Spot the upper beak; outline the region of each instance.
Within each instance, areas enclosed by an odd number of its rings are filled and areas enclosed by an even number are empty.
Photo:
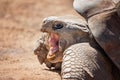
[[[47,25],[46,27],[43,23],[40,29],[41,32],[46,32]]]

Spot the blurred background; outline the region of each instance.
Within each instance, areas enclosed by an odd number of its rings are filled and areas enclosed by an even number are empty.
[[[70,15],[74,15],[78,16],[78,15],[74,10],[72,5],[73,1],[74,0],[0,0],[0,80],[60,80],[60,77],[58,73],[45,70],[46,69],[44,65],[40,65],[38,61],[36,56],[33,53],[33,49],[35,45],[35,42],[39,39],[40,33],[39,29],[40,29],[42,19],[49,16],[59,16]]]

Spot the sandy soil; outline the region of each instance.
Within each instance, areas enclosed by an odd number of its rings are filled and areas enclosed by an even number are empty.
[[[36,40],[39,39],[40,34],[39,29],[40,29],[41,21],[44,17],[47,17],[53,15],[58,15],[56,16],[65,15],[77,15],[77,13],[73,10],[72,5],[72,0],[0,0],[0,80],[60,80],[60,75],[57,73],[60,71],[51,71],[44,66],[46,65],[40,65],[36,57],[33,53],[33,49],[35,45]]]

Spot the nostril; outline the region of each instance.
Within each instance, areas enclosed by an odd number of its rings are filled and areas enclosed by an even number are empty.
[[[46,25],[44,27],[43,25],[40,29],[41,32],[47,32],[48,29]]]

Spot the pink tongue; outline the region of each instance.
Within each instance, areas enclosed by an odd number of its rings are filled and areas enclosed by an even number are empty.
[[[55,52],[59,51],[58,50],[58,46],[57,43],[59,39],[58,36],[58,35],[51,33],[50,37],[48,43],[49,41],[49,45],[50,49],[48,53],[51,57]]]

